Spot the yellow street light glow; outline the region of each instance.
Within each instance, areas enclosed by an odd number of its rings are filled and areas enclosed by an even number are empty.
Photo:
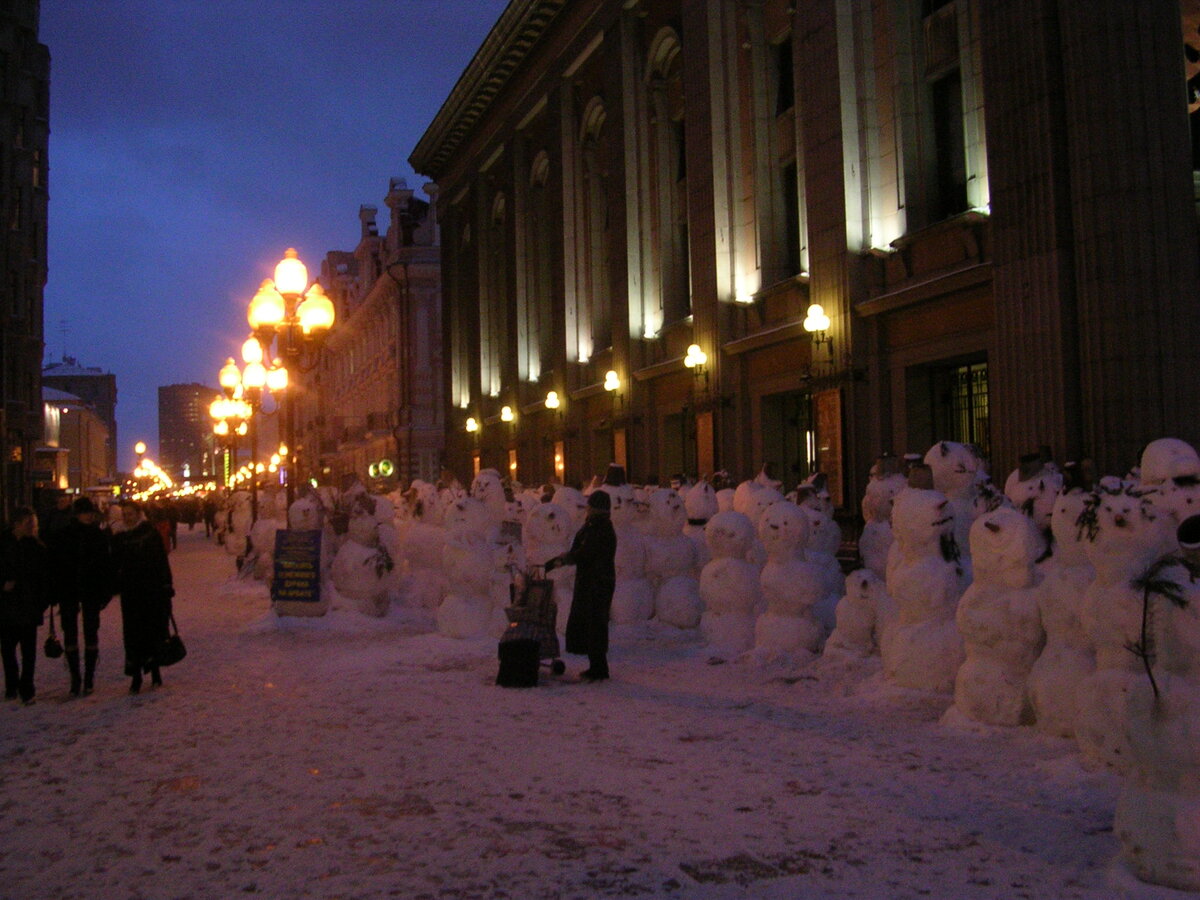
[[[808,307],[806,318],[803,322],[803,327],[808,333],[818,332],[824,333],[830,326],[830,320],[820,304],[813,304]]]
[[[610,370],[605,374],[604,388],[606,391],[613,392],[619,390],[621,383],[617,374],[614,370]]]
[[[277,393],[286,389],[289,383],[288,370],[283,366],[279,360],[275,360],[273,367],[266,371],[266,385],[269,390]]]
[[[465,424],[465,430],[469,433],[473,433],[479,431],[479,425],[477,421],[474,417],[468,417]]]
[[[276,266],[274,276],[274,287],[282,295],[298,296],[303,293],[308,284],[307,270],[304,264],[299,260],[297,252],[294,248],[288,248],[285,253],[285,257]]]
[[[500,415],[501,421],[508,422],[512,422],[514,419],[514,414],[510,406],[507,405],[502,407]]]
[[[221,387],[228,392],[234,391],[240,383],[241,375],[237,365],[231,356],[219,372],[218,379]]]
[[[236,434],[239,436],[246,436],[248,433],[248,426],[247,422],[243,421],[236,427]]]
[[[551,390],[547,394],[545,400],[545,405],[547,409],[555,410],[560,407],[560,401],[556,391]]]
[[[135,453],[140,456],[146,454],[147,447],[145,443],[141,441],[135,442],[134,449]]]
[[[247,320],[252,330],[257,331],[264,329],[274,329],[283,322],[286,316],[285,302],[279,290],[271,279],[264,279],[259,288],[250,302],[247,313]]]
[[[282,442],[279,446],[278,454],[282,457],[287,457],[289,450],[288,446]]]
[[[688,347],[687,353],[683,360],[686,367],[693,368],[704,365],[707,361],[707,355],[697,344],[693,344]]]
[[[267,380],[267,373],[260,361],[256,363],[247,363],[242,374],[242,384],[247,389],[257,389],[261,390],[266,384]]]
[[[264,356],[262,347],[257,338],[251,336],[242,344],[242,358],[245,363],[250,364],[261,364]]]
[[[270,457],[270,462],[272,466],[278,466],[282,461],[281,457],[277,452]]]
[[[229,435],[229,424],[227,420],[222,419],[214,423],[213,430],[216,435],[223,437]]]
[[[307,336],[315,332],[320,333],[328,330],[333,326],[335,318],[335,310],[332,302],[328,297],[319,283],[314,283],[297,309],[296,314],[303,334]]]

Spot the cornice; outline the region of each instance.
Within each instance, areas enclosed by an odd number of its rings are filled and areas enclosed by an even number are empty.
[[[512,0],[490,32],[409,157],[409,162],[415,171],[438,181],[450,161],[557,15],[565,8],[568,0]]]

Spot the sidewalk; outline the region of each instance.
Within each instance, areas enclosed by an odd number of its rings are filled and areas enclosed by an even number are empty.
[[[665,647],[630,630],[614,636],[613,681],[593,686],[553,680],[532,691],[495,688],[495,644],[412,634],[400,616],[375,621],[339,611],[319,620],[274,619],[263,586],[229,581],[234,562],[199,532],[183,532],[172,560],[177,582],[176,617],[190,653],[165,674],[166,686],[131,698],[121,671],[119,603],[104,613],[99,678],[93,696],[68,700],[66,672],[40,658],[36,705],[0,707],[0,896],[7,898],[224,898],[254,894],[276,898],[579,898],[614,897],[740,898],[1163,898],[1183,895],[1138,884],[1118,864],[1111,826],[1118,781],[1081,771],[1072,746],[1025,730],[966,733],[937,725],[940,705],[871,686],[847,698],[806,672],[783,674],[741,664],[708,666],[703,649],[685,641]]]

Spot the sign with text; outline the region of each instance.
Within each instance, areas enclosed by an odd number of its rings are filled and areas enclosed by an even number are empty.
[[[273,578],[271,589],[272,602],[277,612],[283,615],[323,615],[326,610],[322,601],[320,588],[321,574],[321,531],[276,530]]]

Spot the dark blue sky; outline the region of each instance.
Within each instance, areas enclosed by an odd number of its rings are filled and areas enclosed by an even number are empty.
[[[65,353],[118,375],[119,464],[130,469],[136,439],[157,447],[157,386],[182,382],[216,383],[216,372],[247,336],[245,305],[288,246],[295,246],[314,275],[326,250],[353,248],[359,235],[358,206],[372,203],[383,211],[389,176],[403,176],[418,193],[426,180],[410,171],[407,158],[508,0],[42,0],[40,37],[52,54],[50,172],[49,280],[45,296],[46,358],[55,361]]]

